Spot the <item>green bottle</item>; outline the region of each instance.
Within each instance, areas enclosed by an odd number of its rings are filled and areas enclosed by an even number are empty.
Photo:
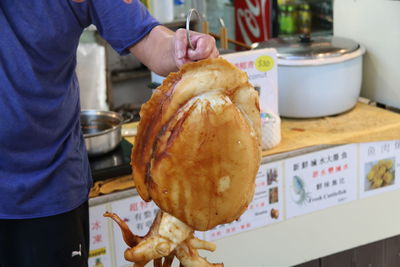
[[[287,7],[287,11],[286,28],[286,32],[288,35],[292,35],[296,33],[296,13],[295,6],[291,4],[290,3]]]
[[[311,11],[309,5],[306,3],[304,3],[300,5],[299,12],[298,24],[299,26],[299,32],[303,34],[310,34],[311,30]]]

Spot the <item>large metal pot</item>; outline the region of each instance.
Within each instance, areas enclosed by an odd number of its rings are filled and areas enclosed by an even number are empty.
[[[122,124],[126,122],[121,114],[111,111],[87,110],[82,110],[80,116],[81,127],[84,135],[85,143],[86,148],[89,156],[94,156],[104,154],[111,151],[117,147],[122,140],[121,129]]]
[[[301,36],[301,38],[296,37],[286,38],[278,38],[254,45],[255,48],[276,48],[278,56],[278,70],[279,114],[284,117],[305,118],[319,117],[337,114],[348,110],[356,105],[361,89],[362,75],[362,56],[365,52],[365,49],[357,43],[351,40],[334,36],[318,37]]]

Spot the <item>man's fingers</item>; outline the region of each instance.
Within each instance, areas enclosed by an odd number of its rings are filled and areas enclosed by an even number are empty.
[[[215,40],[212,36],[192,31],[190,31],[190,40],[193,46],[193,49],[189,47],[189,43],[187,39],[187,31],[184,29],[178,29],[174,36],[174,56],[176,64],[178,68],[187,63],[193,61],[209,58],[213,58],[218,57],[219,53],[217,48]]]
[[[194,44],[194,49],[189,49],[188,52],[188,58],[191,60],[198,60],[218,56],[216,47],[214,38],[208,35],[196,35],[191,38],[191,40]]]
[[[178,29],[175,34],[175,45],[174,50],[175,48],[175,53],[177,60],[181,60],[185,58],[188,45],[186,35],[186,30],[184,29]]]

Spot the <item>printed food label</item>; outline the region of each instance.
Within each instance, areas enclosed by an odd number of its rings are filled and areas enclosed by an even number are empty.
[[[106,210],[106,204],[90,207],[89,211],[89,215],[90,221],[89,220],[90,242],[90,247],[88,263],[88,267],[94,267],[111,266],[111,255],[109,243],[108,218],[103,217],[103,215]]]
[[[277,53],[275,49],[271,48],[263,48],[265,49],[260,49],[242,52],[237,52],[223,55],[221,56],[248,74],[249,81],[259,93],[260,108],[264,111],[270,111],[278,115],[278,81],[277,66],[275,62],[277,62]]]
[[[256,190],[252,201],[246,210],[238,220],[227,224],[220,225],[211,230],[205,232],[205,240],[211,241],[255,229],[270,224],[281,221],[283,219],[282,188],[282,162],[275,162],[261,165],[256,178]]]
[[[362,198],[386,192],[400,188],[400,140],[394,141],[364,143],[360,144],[360,159],[359,163],[360,167],[360,197]]]
[[[316,152],[285,160],[285,184],[286,214],[287,218],[298,216],[320,210],[340,204],[355,200],[357,197],[357,144],[339,146],[334,148]]]

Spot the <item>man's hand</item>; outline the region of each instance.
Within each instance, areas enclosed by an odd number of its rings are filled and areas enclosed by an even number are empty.
[[[190,40],[192,44],[194,49],[190,48],[187,38],[187,33],[185,29],[178,29],[175,33],[173,40],[174,44],[174,53],[173,57],[178,68],[180,68],[183,64],[194,61],[209,58],[215,58],[219,56],[218,48],[217,50],[216,45],[215,39],[212,36],[196,32],[190,31]]]
[[[190,48],[188,43],[185,29],[180,29],[174,32],[164,26],[158,25],[151,32],[135,45],[129,51],[151,70],[160,75],[165,76],[171,72],[176,71],[185,63],[202,59],[218,57],[219,53],[216,47],[215,40],[214,38],[208,35],[191,31],[190,36],[194,49]]]

